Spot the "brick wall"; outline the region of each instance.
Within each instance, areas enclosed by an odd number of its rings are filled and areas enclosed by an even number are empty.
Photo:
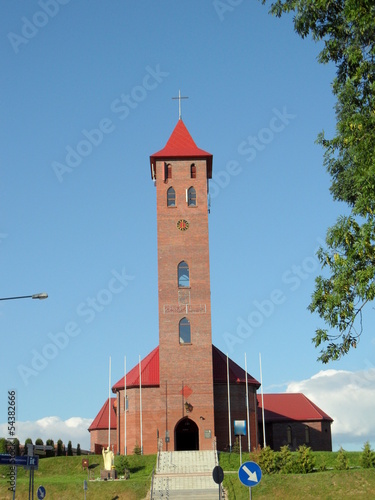
[[[159,307],[159,350],[161,397],[163,401],[168,400],[168,425],[170,433],[170,448],[174,443],[173,429],[178,420],[183,417],[182,404],[187,401],[194,408],[190,415],[202,432],[202,422],[214,437],[212,353],[210,289],[208,228],[206,160],[168,161],[172,168],[172,179],[163,180],[164,161],[156,161],[158,265]],[[180,261],[184,261],[189,265],[190,279],[190,287],[179,289],[177,270]],[[191,337],[191,344],[179,344],[179,321],[185,317],[190,321]],[[186,190],[190,187],[195,187],[197,206],[187,207]],[[167,190],[172,186],[176,193],[176,207],[167,207]],[[177,230],[177,221],[182,219],[188,221],[190,227],[185,231]],[[212,439],[200,439],[200,449],[212,449]],[[196,178],[190,178],[190,167],[193,162],[196,167]],[[180,392],[185,385],[189,396],[183,398]]]
[[[287,422],[266,424],[266,444],[270,446],[273,450],[278,451],[283,445],[289,445],[291,450],[296,450],[300,446],[305,444],[310,447],[314,451],[332,451],[331,426],[330,422],[326,421],[304,422],[298,422],[291,421]],[[288,432],[288,426],[291,432],[291,442],[288,441],[288,435],[290,436]]]
[[[227,384],[214,384],[215,423],[216,436],[217,442],[217,449],[222,451],[229,449],[229,422],[228,407]],[[234,429],[233,424],[234,420],[247,420],[246,397],[246,388],[244,383],[240,384],[230,383],[231,435],[232,447],[235,443],[236,439],[234,435]],[[250,448],[253,449],[257,447],[258,443],[258,428],[257,419],[256,390],[250,385],[248,389],[249,395],[250,436]],[[241,443],[243,451],[248,449],[248,438],[244,436]]]

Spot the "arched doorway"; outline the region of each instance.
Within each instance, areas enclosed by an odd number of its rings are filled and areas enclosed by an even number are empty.
[[[199,450],[199,432],[198,427],[195,422],[190,419],[185,417],[176,424],[175,431],[175,451],[194,450]]]

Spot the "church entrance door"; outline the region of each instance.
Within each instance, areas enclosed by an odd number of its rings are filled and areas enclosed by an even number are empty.
[[[199,432],[198,427],[194,422],[188,418],[184,418],[176,424],[175,431],[175,451],[199,450]]]

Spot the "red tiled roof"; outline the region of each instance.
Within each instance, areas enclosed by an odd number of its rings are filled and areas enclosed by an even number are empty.
[[[156,347],[153,351],[146,356],[141,362],[141,379],[142,387],[159,386],[159,347]],[[126,380],[127,388],[135,387],[139,387],[139,363],[126,374]],[[124,389],[124,381],[125,377],[122,377],[112,388],[113,392]]]
[[[264,404],[264,413],[266,422],[278,422],[290,420],[299,421],[316,421],[327,420],[332,422],[334,420],[330,417],[303,394],[299,393],[284,393],[280,394],[263,394]],[[258,420],[261,420],[262,416],[262,402],[261,395],[257,395],[258,405]]]
[[[212,154],[209,153],[197,147],[186,127],[181,119],[180,119],[174,129],[165,147],[159,151],[150,156],[151,174],[152,176],[152,166],[156,159],[172,159],[193,158],[191,159],[205,158],[207,161],[207,177],[212,179]]]
[[[142,380],[142,387],[159,386],[159,347],[156,347],[153,351],[146,356],[141,362]],[[227,383],[227,360],[226,355],[217,348],[212,345],[213,373],[213,379],[214,383]],[[245,383],[245,371],[229,358],[229,379],[231,383]],[[139,366],[137,363],[127,374],[127,388],[135,387],[139,387]],[[124,389],[124,376],[111,388],[114,393]],[[248,383],[259,388],[260,384],[258,381],[248,374]]]
[[[108,398],[91,424],[88,430],[90,431],[102,429],[108,429],[109,423],[109,419]],[[117,402],[116,398],[111,398],[111,429],[117,429],[117,419],[116,414],[114,410],[114,406]]]
[[[227,356],[217,348],[213,344],[212,348],[213,360],[213,375],[214,383],[227,383]],[[246,377],[245,372],[242,368],[229,358],[229,379],[230,383],[246,383]],[[248,384],[255,386],[258,388],[260,387],[260,383],[249,374],[247,374],[248,380]]]

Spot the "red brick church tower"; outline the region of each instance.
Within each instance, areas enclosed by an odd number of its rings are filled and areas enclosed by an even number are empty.
[[[166,423],[171,449],[212,449],[212,439],[214,435],[214,412],[211,319],[208,227],[208,181],[212,176],[212,155],[198,148],[191,137],[181,118],[164,148],[150,157],[151,175],[156,183],[157,205],[158,273],[159,319],[159,350],[160,384],[168,412]]]
[[[111,418],[111,429],[116,429],[116,441],[110,443],[118,453],[133,453],[136,447],[146,454],[154,453],[159,449],[170,451],[189,450],[213,450],[216,444],[219,450],[227,449],[234,441],[232,419],[246,420],[248,407],[250,426],[251,448],[258,444],[256,391],[260,384],[220,351],[212,345],[208,230],[208,183],[212,176],[212,155],[197,147],[180,118],[165,147],[150,157],[151,176],[156,187],[157,219],[159,325],[159,345],[112,387],[116,400],[107,405],[90,427],[92,452],[108,445],[105,435],[105,414],[113,409],[117,418]],[[246,375],[249,387],[248,406],[245,393]],[[227,404],[229,391],[231,404]]]

